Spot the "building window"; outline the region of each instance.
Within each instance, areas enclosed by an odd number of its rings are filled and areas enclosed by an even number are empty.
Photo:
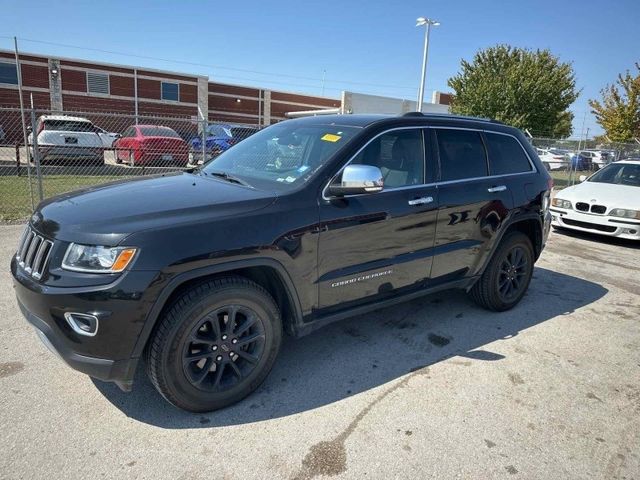
[[[91,72],[86,72],[87,80],[87,89],[88,93],[97,94],[104,94],[108,95],[110,93],[109,82],[109,75],[105,73]]]
[[[18,77],[16,65],[15,63],[0,62],[0,83],[18,85]]]
[[[161,82],[161,96],[162,100],[179,101],[179,84],[175,83],[165,82]]]

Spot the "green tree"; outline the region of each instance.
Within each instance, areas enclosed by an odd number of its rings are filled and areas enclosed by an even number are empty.
[[[517,48],[506,45],[499,45],[478,51],[471,62],[461,60],[461,71],[455,76],[449,79],[448,84],[454,91],[452,111],[459,114],[493,118],[521,129],[528,129],[534,135],[542,136],[565,137],[571,135],[573,115],[567,108],[577,99],[579,93],[575,87],[575,77],[572,67],[569,63],[563,63],[548,50],[532,50]]]
[[[628,142],[640,136],[640,64],[636,63],[635,67],[639,71],[635,77],[628,71],[623,75],[619,74],[616,84],[608,86],[601,91],[602,101],[594,100],[589,100],[589,104],[598,122],[605,131],[608,138],[614,142]]]

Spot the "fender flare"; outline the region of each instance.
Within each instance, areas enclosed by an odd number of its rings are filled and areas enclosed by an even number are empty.
[[[302,318],[302,313],[299,299],[295,285],[286,269],[281,263],[274,259],[265,257],[227,262],[191,270],[181,273],[172,278],[162,290],[153,304],[145,319],[144,325],[139,335],[130,358],[137,358],[141,356],[155,326],[162,310],[170,296],[181,284],[194,279],[227,272],[243,268],[254,267],[269,267],[275,270],[285,286],[287,296],[294,311],[294,328],[301,324]]]
[[[468,291],[480,278],[484,273],[489,263],[493,257],[504,236],[509,229],[514,225],[521,222],[531,220],[537,221],[541,229],[540,231],[541,235],[544,235],[544,227],[542,222],[538,213],[534,212],[528,212],[511,217],[503,226],[495,239],[490,252],[485,261],[479,273],[475,277],[475,281],[471,282],[469,286],[465,289]],[[533,244],[534,250],[539,247]],[[539,248],[543,248],[541,244]]]

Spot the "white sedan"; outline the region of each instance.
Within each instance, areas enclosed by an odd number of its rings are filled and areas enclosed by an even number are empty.
[[[550,208],[553,226],[635,240],[640,240],[640,160],[627,160],[610,164],[588,178],[581,176],[582,183],[563,189],[554,197]]]
[[[547,170],[560,170],[565,169],[570,165],[569,156],[565,152],[552,149],[535,148],[540,159]]]

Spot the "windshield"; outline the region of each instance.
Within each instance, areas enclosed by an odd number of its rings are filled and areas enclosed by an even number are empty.
[[[140,131],[143,136],[154,137],[163,137],[180,138],[178,134],[172,129],[168,127],[163,127],[159,126],[157,127],[140,127]]]
[[[216,124],[217,125],[209,125],[206,130],[209,136],[218,137],[231,137],[232,135],[230,130],[228,126],[224,125],[220,125]]]
[[[589,182],[603,183],[624,185],[640,187],[640,164],[623,164],[620,163],[608,165],[588,179]]]
[[[337,150],[347,143],[359,130],[359,128],[330,125],[302,125],[285,121],[256,133],[223,153],[205,166],[203,172],[208,173],[223,172],[231,176],[237,177],[252,185],[281,190],[292,189],[309,180]]]

